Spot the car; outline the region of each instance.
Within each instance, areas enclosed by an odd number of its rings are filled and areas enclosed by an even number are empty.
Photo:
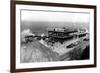
[[[65,48],[71,48],[77,45],[73,43],[69,45]]]
[[[26,36],[25,35],[25,39],[26,43],[34,41],[33,40],[34,36],[30,35]]]
[[[73,43],[72,43],[65,48],[71,48],[78,45],[80,42],[81,41],[77,41]]]
[[[84,38],[83,41],[89,41],[89,39],[88,38]]]

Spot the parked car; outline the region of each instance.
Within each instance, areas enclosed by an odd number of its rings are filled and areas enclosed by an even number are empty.
[[[83,41],[89,41],[89,39],[88,38],[84,38]]]
[[[71,48],[77,45],[73,43],[69,45],[65,48]]]
[[[71,45],[66,46],[66,48],[71,48],[78,45],[80,42],[81,41],[76,41],[76,42],[69,44]]]

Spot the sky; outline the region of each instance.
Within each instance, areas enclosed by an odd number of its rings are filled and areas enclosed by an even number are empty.
[[[68,12],[56,12],[52,11],[54,12],[48,11],[34,11],[30,10],[32,11],[21,10],[21,23],[22,21],[21,27],[22,25],[21,30],[23,31],[25,29],[30,29],[35,32],[35,31],[37,32],[41,32],[41,33],[43,32],[47,32],[49,28],[50,29],[52,28],[54,27],[55,29],[55,27],[59,28],[57,27],[63,28],[61,27],[71,28],[69,27],[74,28],[85,28],[89,30],[89,13],[82,13]]]
[[[59,12],[45,11],[31,11],[25,10],[21,10],[21,20],[24,21],[36,21],[45,22],[43,21],[52,22],[74,22],[72,23],[77,22],[81,22],[88,23],[89,21],[89,13],[82,13],[68,12]]]

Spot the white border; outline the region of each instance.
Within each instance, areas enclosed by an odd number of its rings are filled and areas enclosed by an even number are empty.
[[[31,68],[47,67],[53,67],[57,66],[55,67],[60,66],[68,66],[79,65],[94,64],[94,13],[93,9],[89,9],[79,8],[71,8],[65,7],[67,8],[61,7],[56,7],[42,6],[27,5],[16,5],[16,69]],[[90,12],[90,60],[78,61],[69,61],[65,62],[67,61],[61,62],[57,61],[59,62],[44,62],[40,63],[42,62],[38,63],[21,63],[20,65],[20,40],[19,42],[20,38],[20,9],[24,9],[37,10],[41,9],[44,10],[49,10],[64,11],[68,11],[79,12],[77,11],[82,12]]]

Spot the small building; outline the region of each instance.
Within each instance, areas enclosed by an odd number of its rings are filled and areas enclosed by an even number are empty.
[[[74,29],[73,31],[72,29],[64,29],[62,28],[63,30],[60,29],[58,32],[56,27],[56,30],[54,29],[54,30],[48,31],[48,36],[51,42],[52,41],[52,42],[60,42],[63,43],[64,41],[69,40],[74,38],[74,34],[73,35],[70,35],[70,34],[75,33],[78,31]],[[61,31],[60,30],[61,30]]]

